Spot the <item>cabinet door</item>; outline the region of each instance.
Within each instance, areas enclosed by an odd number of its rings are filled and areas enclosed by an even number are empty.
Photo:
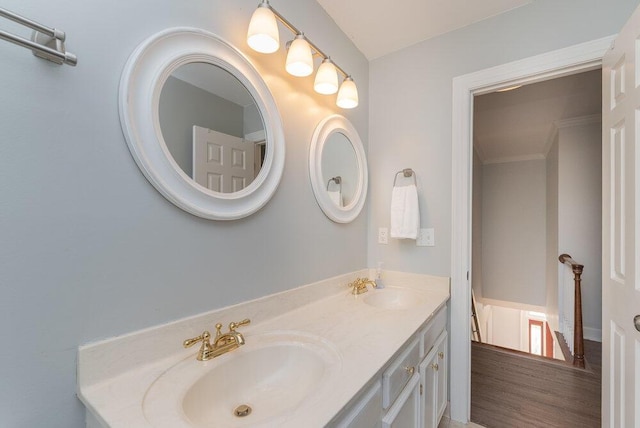
[[[382,420],[382,428],[411,428],[419,426],[420,398],[419,390],[420,382],[419,376],[416,373],[407,384],[393,405]]]
[[[436,408],[436,427],[439,422],[446,409],[447,403],[448,373],[448,336],[445,330],[438,340],[436,357],[438,368],[437,373],[438,383],[437,381]]]
[[[437,428],[436,420],[437,396],[438,392],[437,388],[438,384],[438,380],[436,367],[437,361],[437,347],[434,347],[419,365],[420,387],[421,398],[420,403],[420,428]]]
[[[381,382],[377,381],[365,394],[364,396],[353,405],[347,415],[338,422],[329,424],[330,427],[345,428],[378,428],[381,426],[382,406],[382,397]]]
[[[437,427],[446,407],[447,399],[447,334],[445,330],[438,338],[431,350],[420,364],[419,369],[421,388],[421,395],[420,406],[421,410],[420,419],[420,428],[437,428]]]

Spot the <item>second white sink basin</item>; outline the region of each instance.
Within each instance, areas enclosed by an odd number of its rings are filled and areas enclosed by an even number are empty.
[[[154,426],[165,427],[187,426],[192,427],[212,427],[277,426],[279,421],[284,420],[299,406],[319,395],[328,377],[337,372],[341,364],[339,355],[330,344],[315,336],[292,332],[246,336],[246,345],[208,362],[196,362],[195,355],[171,368],[159,377],[148,390],[143,405],[145,416]]]
[[[364,303],[378,308],[385,309],[398,310],[410,308],[416,306],[425,302],[426,296],[419,291],[413,289],[400,287],[386,287],[384,288],[371,290],[363,299]]]

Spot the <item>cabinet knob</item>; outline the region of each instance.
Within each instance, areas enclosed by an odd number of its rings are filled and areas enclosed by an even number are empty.
[[[444,358],[444,354],[443,352],[439,352],[438,355],[440,359],[443,359]]]
[[[438,371],[439,367],[437,363],[433,363],[432,365],[431,363],[431,366],[434,371]]]
[[[405,367],[406,372],[411,376],[413,375],[415,371],[415,367],[413,366],[409,367]]]

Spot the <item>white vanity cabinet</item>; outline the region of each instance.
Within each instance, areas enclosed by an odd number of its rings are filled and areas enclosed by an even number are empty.
[[[355,404],[351,405],[346,415],[334,426],[338,428],[356,427],[369,428],[377,428],[381,427],[382,404],[382,394],[381,381],[378,379],[367,391],[356,400]]]
[[[426,324],[416,332],[399,353],[383,369],[374,379],[374,383],[356,396],[343,412],[328,426],[344,428],[437,428],[447,404],[447,337],[447,309],[445,305]]]

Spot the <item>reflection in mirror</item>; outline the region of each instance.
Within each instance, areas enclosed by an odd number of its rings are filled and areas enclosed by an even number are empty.
[[[363,145],[357,131],[348,119],[339,115],[331,115],[322,120],[315,129],[312,137],[309,154],[309,171],[312,189],[319,206],[327,217],[333,221],[340,223],[348,223],[356,219],[364,206],[367,194],[368,176],[367,163]]]
[[[146,178],[171,203],[191,214],[211,220],[235,220],[254,214],[270,200],[278,186],[283,172],[286,151],[281,120],[277,107],[267,85],[258,72],[241,52],[214,34],[201,29],[180,27],[163,30],[148,37],[133,52],[125,64],[120,82],[119,99],[120,119],[124,135],[133,158]],[[214,136],[218,133],[254,143],[255,152],[261,151],[254,159],[260,160],[248,178],[233,179],[235,173],[205,172],[204,187],[193,179],[193,159],[203,158],[192,150],[194,126],[202,128],[207,135]],[[224,160],[218,142],[204,148],[206,160],[217,158]],[[249,153],[233,153],[229,160],[250,170]],[[227,79],[221,82],[212,76],[216,73]],[[245,95],[230,95],[225,90],[235,87],[232,93]],[[230,110],[238,111],[234,118],[229,118]],[[233,122],[235,129],[227,129]],[[216,88],[208,92],[207,87]],[[178,126],[177,121],[185,122]]]
[[[222,68],[209,63],[195,62],[180,66],[168,77],[161,91],[159,103],[159,119],[161,131],[166,145],[174,160],[185,174],[202,186],[215,192],[230,193],[239,191],[250,185],[259,173],[265,158],[266,149],[264,125],[256,103],[249,92],[237,78]]]
[[[349,139],[342,132],[333,132],[328,138],[324,145],[322,152],[322,160],[321,164],[323,181],[327,183],[327,191],[332,202],[340,207],[349,205],[353,200],[359,177],[359,169],[355,151]]]

